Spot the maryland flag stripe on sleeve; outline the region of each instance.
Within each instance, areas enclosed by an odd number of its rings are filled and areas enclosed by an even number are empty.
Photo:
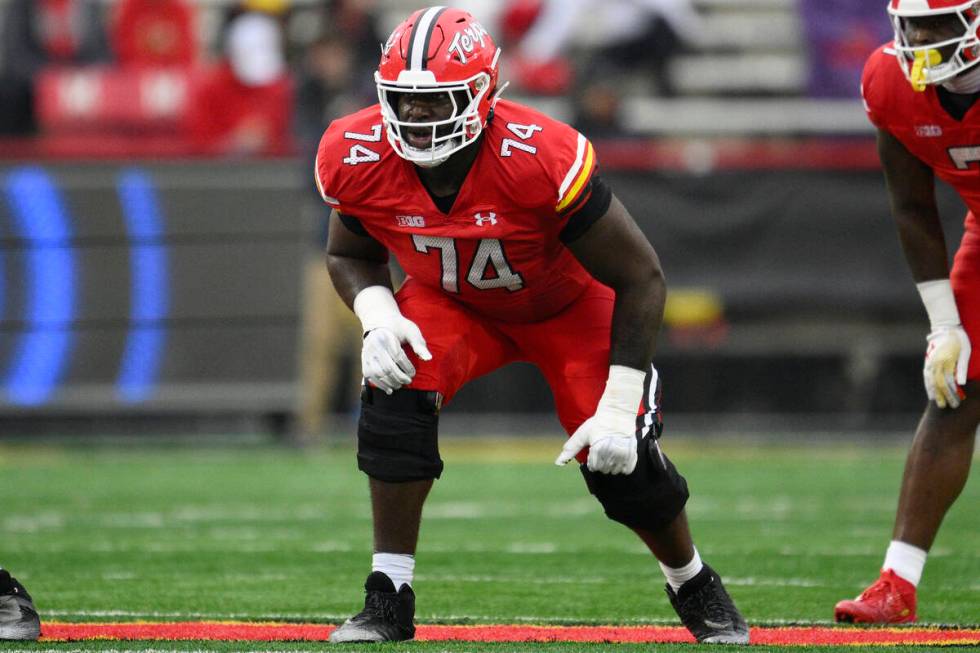
[[[575,202],[586,187],[594,166],[595,156],[593,146],[583,135],[578,134],[576,159],[564,179],[559,189],[556,212],[561,212]]]

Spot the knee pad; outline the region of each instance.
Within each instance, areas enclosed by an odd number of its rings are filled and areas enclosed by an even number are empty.
[[[630,475],[614,475],[592,472],[583,463],[580,468],[590,492],[597,498],[609,518],[630,527],[656,531],[670,524],[683,510],[689,495],[686,481],[662,452],[655,437],[649,435],[638,439],[638,456],[636,468]]]
[[[439,454],[437,438],[439,409],[441,405],[441,396],[438,392],[407,389],[397,390],[390,395],[366,385],[361,392],[362,408],[358,426],[358,468],[372,478],[387,482],[405,482],[440,478],[444,463]]]

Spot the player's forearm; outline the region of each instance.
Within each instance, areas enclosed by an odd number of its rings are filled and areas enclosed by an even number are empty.
[[[612,324],[610,355],[610,365],[619,365],[639,370],[648,370],[655,352],[657,336],[662,322],[666,292],[666,287],[662,273],[658,267],[651,270],[648,277],[617,289]]]
[[[878,151],[887,184],[892,214],[896,223],[905,256],[914,279],[918,282],[948,277],[948,263],[944,236],[935,196],[935,180],[933,170],[913,154],[893,135],[881,128],[878,133]]]
[[[328,253],[326,259],[328,270],[337,293],[352,310],[354,299],[360,291],[371,286],[384,286],[392,289],[390,272],[387,263],[348,257]]]
[[[902,211],[897,209],[895,215],[899,236],[907,263],[915,281],[920,282],[949,277],[948,257],[944,235],[938,215],[935,211],[919,212]]]

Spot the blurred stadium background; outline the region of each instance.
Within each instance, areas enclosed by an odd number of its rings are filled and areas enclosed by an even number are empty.
[[[350,438],[357,389],[357,353],[346,316],[327,295],[318,254],[326,208],[319,204],[308,172],[319,134],[332,117],[373,101],[371,75],[380,39],[416,5],[404,0],[101,1],[31,2],[0,0],[3,35],[0,128],[0,269],[0,414],[4,435],[210,432]],[[515,81],[507,93],[571,122],[595,141],[603,170],[662,256],[671,294],[657,362],[666,381],[665,408],[673,423],[742,431],[820,428],[851,438],[851,430],[909,430],[923,403],[919,365],[926,322],[898,249],[868,124],[857,94],[860,67],[871,50],[890,36],[883,6],[839,0],[697,0],[664,4],[659,17],[653,3],[549,2],[472,0],[459,3],[482,19],[504,48],[503,77]],[[446,428],[455,433],[555,429],[549,392],[535,372],[519,364],[472,385],[446,414]],[[956,243],[962,211],[951,193],[940,192],[951,245]],[[238,66],[267,76],[251,85],[234,78]],[[273,23],[278,41],[254,24],[243,26],[243,15]]]
[[[367,496],[353,462],[360,338],[352,319],[331,293],[321,256],[326,211],[313,186],[312,164],[318,137],[332,118],[375,101],[372,77],[380,41],[417,3],[404,0],[0,0],[0,525],[0,559],[33,591],[44,620],[265,619],[340,621],[357,602],[370,550]],[[721,567],[752,622],[827,621],[834,601],[858,592],[880,563],[892,518],[904,451],[925,401],[920,372],[927,321],[901,255],[858,86],[863,60],[890,35],[883,0],[696,0],[637,4],[607,0],[461,0],[502,44],[507,94],[571,122],[595,142],[604,175],[656,246],[667,274],[670,297],[656,362],[665,380],[664,406],[669,448],[697,489],[690,508],[704,552]],[[640,575],[655,588],[661,582],[647,555],[602,516],[574,473],[551,468],[560,432],[549,391],[535,369],[517,364],[466,387],[441,419],[446,438],[447,476],[428,505],[419,586],[430,587],[420,620],[674,623],[662,594],[640,603],[621,586]],[[940,533],[921,598],[924,622],[977,623],[976,478]],[[958,243],[964,211],[951,190],[939,189],[949,246]],[[617,561],[577,578],[582,556]],[[548,435],[546,444],[483,436]],[[575,605],[576,592],[599,598],[590,606]],[[271,443],[312,445],[303,452]]]

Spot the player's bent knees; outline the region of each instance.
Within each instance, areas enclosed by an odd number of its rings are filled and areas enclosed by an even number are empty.
[[[648,436],[638,440],[638,461],[633,473],[626,475],[614,475],[592,472],[583,464],[580,468],[590,491],[598,500],[609,518],[630,527],[656,531],[668,526],[683,510],[689,495],[686,481],[660,449],[655,438]]]
[[[442,399],[438,392],[409,389],[400,389],[389,395],[367,385],[362,392],[362,408],[358,428],[358,468],[372,478],[386,482],[407,482],[440,478],[444,463],[439,454],[437,437],[439,408]]]

